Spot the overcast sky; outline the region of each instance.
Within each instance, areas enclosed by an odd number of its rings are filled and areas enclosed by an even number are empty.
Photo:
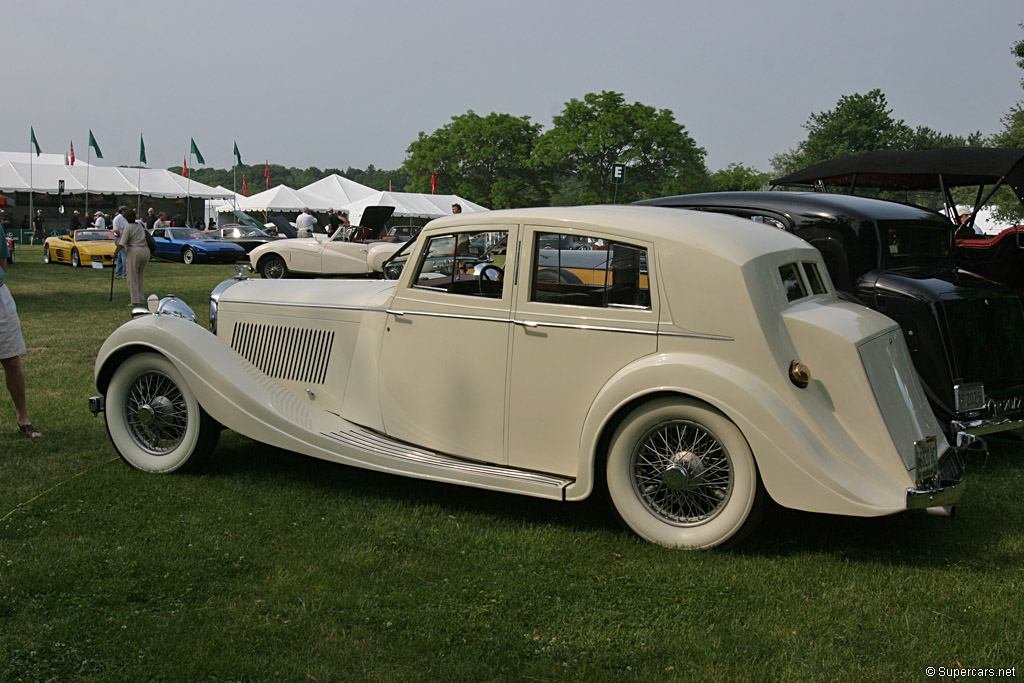
[[[683,0],[520,0],[516,2],[395,0],[356,3],[345,0],[181,0],[157,3],[150,0],[9,0],[3,5],[0,54],[4,84],[0,98],[0,151],[27,151],[31,125],[44,152],[64,153],[73,140],[77,157],[84,159],[91,128],[109,166],[136,164],[142,132],[151,168],[180,165],[193,137],[210,167],[230,168],[235,140],[246,164],[273,163],[299,167],[397,168],[420,131],[432,132],[467,110],[527,115],[547,129],[568,100],[603,90],[622,92],[627,100],[671,111],[706,153],[712,171],[737,162],[768,172],[771,156],[794,147],[807,134],[802,127],[812,113],[833,109],[840,96],[882,89],[896,118],[947,133],[998,132],[1001,118],[1024,94],[1010,47],[1024,36],[1022,0],[695,1]]]

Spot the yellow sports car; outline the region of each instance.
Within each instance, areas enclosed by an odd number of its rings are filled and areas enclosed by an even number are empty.
[[[43,263],[70,263],[74,268],[84,264],[88,266],[95,262],[99,262],[106,266],[111,265],[113,256],[116,246],[116,234],[111,230],[85,229],[77,230],[71,235],[51,236],[44,241]]]

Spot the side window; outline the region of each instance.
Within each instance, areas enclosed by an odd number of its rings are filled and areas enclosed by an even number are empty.
[[[463,295],[501,299],[504,291],[504,269],[508,231],[475,231],[435,236],[429,239],[423,250],[424,257],[413,280],[413,287]]]
[[[648,257],[646,249],[622,243],[553,233],[536,233],[533,245],[533,268],[530,286],[530,300],[543,303],[610,308],[651,308],[648,274]]]
[[[758,215],[754,215],[750,217],[753,221],[762,223],[780,229],[785,230],[785,227],[782,222],[777,219],[770,216]]]
[[[153,234],[154,238],[165,238],[166,236],[164,229],[157,229],[152,232],[154,233]]]

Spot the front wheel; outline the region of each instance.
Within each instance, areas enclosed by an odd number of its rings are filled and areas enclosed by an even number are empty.
[[[76,268],[81,265],[80,256],[77,248],[73,248],[71,254],[71,266]]]
[[[264,258],[259,264],[259,271],[262,278],[269,279],[278,279],[285,278],[288,272],[287,268],[282,258],[276,255],[272,255]]]
[[[163,356],[155,353],[141,353],[132,356],[119,366],[112,377],[106,393],[105,414],[108,433],[121,458],[133,467],[147,472],[164,473],[197,466],[213,451],[219,436],[219,425],[202,409],[194,395],[174,365]]]
[[[693,399],[670,398],[651,401],[635,409],[615,431],[610,444],[606,466],[606,481],[612,504],[624,523],[645,540],[671,547],[708,548],[741,540],[755,527],[763,513],[764,492],[753,456],[745,439],[735,424],[712,407]]]
[[[183,252],[182,256],[184,264],[190,265],[195,263],[196,257],[195,251],[190,247],[186,247]]]

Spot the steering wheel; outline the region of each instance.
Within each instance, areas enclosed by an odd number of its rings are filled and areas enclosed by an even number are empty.
[[[479,276],[480,280],[497,281],[503,279],[503,270],[499,267],[493,264],[487,264],[482,267]],[[495,274],[493,278],[488,275],[488,271],[493,271]]]

